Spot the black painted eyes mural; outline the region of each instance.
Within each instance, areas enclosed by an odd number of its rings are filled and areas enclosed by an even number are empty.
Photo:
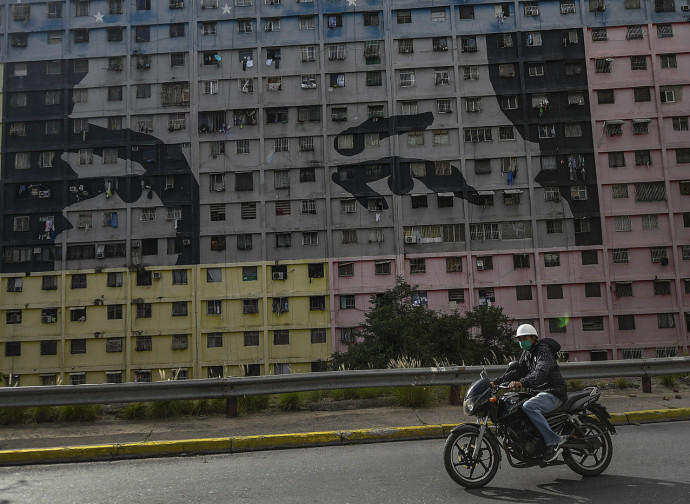
[[[16,238],[18,243],[45,247],[63,232],[74,228],[74,224],[64,217],[63,211],[74,204],[104,195],[106,199],[117,196],[126,204],[137,201],[144,195],[150,199],[156,196],[166,208],[177,208],[181,210],[174,223],[178,265],[199,263],[199,193],[198,182],[192,173],[189,162],[182,153],[178,145],[167,145],[155,136],[129,129],[113,130],[89,123],[83,131],[73,132],[74,89],[88,75],[72,73],[50,85],[57,89],[63,89],[61,100],[65,114],[57,114],[53,108],[44,105],[43,95],[46,88],[45,62],[27,62],[27,76],[12,80],[5,72],[4,93],[4,122],[11,124],[21,121],[25,128],[21,135],[4,135],[5,161],[4,182],[6,201],[16,201],[16,208],[32,213],[29,230]],[[117,151],[117,160],[135,162],[140,173],[97,177],[81,177],[66,158],[78,159],[87,148],[89,157],[103,157],[105,149]],[[20,109],[10,106],[11,95],[22,92],[28,95],[27,106]],[[17,169],[16,157],[28,151],[30,158],[26,169]],[[46,135],[46,118],[57,123],[56,136]],[[40,269],[53,269],[52,260],[58,257],[54,253],[45,257]],[[48,168],[39,168],[44,153],[52,153]],[[114,215],[109,225],[115,228],[122,225]],[[73,60],[63,60],[63,67],[73,68]],[[53,219],[48,222],[39,218],[40,215],[50,215]],[[170,187],[169,177],[174,177],[177,183]],[[68,151],[64,149],[65,140],[72,146]],[[115,206],[103,210],[124,210]],[[8,236],[8,223],[6,214],[5,232]]]

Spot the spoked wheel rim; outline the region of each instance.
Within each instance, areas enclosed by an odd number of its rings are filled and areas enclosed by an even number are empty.
[[[611,450],[610,439],[604,427],[597,422],[587,421],[580,427],[583,437],[591,438],[591,448],[571,448],[568,450],[572,463],[582,470],[593,473],[601,471],[607,467],[611,458],[610,448]]]
[[[477,435],[473,433],[463,433],[457,438],[453,444],[451,454],[451,462],[453,469],[459,477],[468,482],[476,482],[481,480],[487,476],[492,470],[495,464],[495,459],[496,455],[485,437],[483,438],[477,458],[473,460],[472,458],[475,448],[477,439]]]

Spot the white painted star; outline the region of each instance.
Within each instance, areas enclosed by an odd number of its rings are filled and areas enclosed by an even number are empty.
[[[348,6],[356,6],[356,0],[347,0]]]
[[[103,19],[104,15],[100,13],[100,10],[96,15],[92,16],[95,18],[96,22],[103,22]]]
[[[231,8],[233,7],[231,7],[226,4],[222,7],[222,13],[225,14],[230,14]]]

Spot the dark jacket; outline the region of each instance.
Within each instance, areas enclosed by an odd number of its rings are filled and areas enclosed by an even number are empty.
[[[523,352],[518,362],[518,368],[507,372],[493,381],[497,383],[516,381],[520,381],[524,387],[537,392],[549,392],[562,401],[567,400],[567,386],[562,376],[553,349],[543,340],[539,340],[530,350]]]

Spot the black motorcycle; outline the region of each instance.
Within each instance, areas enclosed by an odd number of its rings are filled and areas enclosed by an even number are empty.
[[[544,415],[553,431],[568,439],[563,445],[562,458],[546,464],[542,459],[546,447],[542,436],[522,410],[522,404],[535,395],[528,392],[513,392],[498,394],[501,390],[508,389],[508,384],[493,385],[482,371],[480,379],[472,384],[466,394],[463,408],[466,414],[478,417],[476,424],[462,424],[452,429],[444,448],[444,461],[447,472],[456,483],[468,488],[482,487],[493,479],[499,467],[502,447],[511,466],[518,468],[541,467],[566,464],[575,472],[584,476],[595,476],[607,469],[612,457],[612,444],[610,433],[615,435],[615,429],[609,420],[610,416],[605,407],[597,402],[601,394],[596,387],[588,387],[582,391],[569,394],[567,401],[553,411]]]

